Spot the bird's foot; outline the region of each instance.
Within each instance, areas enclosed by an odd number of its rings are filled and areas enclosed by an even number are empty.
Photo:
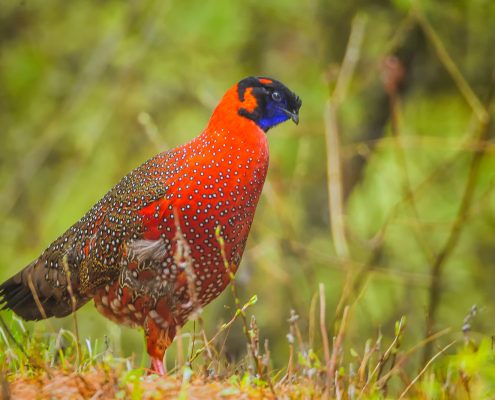
[[[151,359],[151,363],[150,374],[166,375],[166,369],[164,365],[163,361],[158,358],[152,357]]]

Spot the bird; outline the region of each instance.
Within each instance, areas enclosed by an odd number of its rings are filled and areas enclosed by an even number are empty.
[[[125,176],[77,222],[47,247],[38,258],[0,285],[0,305],[2,310],[9,309],[26,320],[40,320],[52,317],[64,317],[72,313],[92,299],[98,311],[112,321],[144,330],[147,352],[151,360],[150,372],[162,375],[166,373],[163,359],[179,328],[192,316],[218,296],[229,284],[240,263],[266,176],[269,162],[267,131],[289,119],[298,124],[301,99],[281,82],[271,78],[249,76],[228,89],[214,110],[206,127],[197,137],[182,145],[154,156]]]

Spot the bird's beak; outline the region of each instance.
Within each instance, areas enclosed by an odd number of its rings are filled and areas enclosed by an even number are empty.
[[[298,125],[299,121],[299,116],[297,111],[290,111],[286,109],[283,109],[283,111],[288,117],[292,119],[295,124]]]

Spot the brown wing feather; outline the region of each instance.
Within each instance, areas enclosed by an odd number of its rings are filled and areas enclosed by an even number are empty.
[[[129,241],[140,237],[143,230],[139,210],[164,196],[166,191],[164,180],[167,176],[167,153],[161,153],[127,175],[94,206],[89,212],[48,247],[41,256],[15,275],[0,285],[0,304],[3,309],[11,309],[26,320],[37,320],[52,316],[59,317],[65,316],[86,303],[98,288],[118,278],[123,262],[124,248]],[[74,296],[72,301],[69,291],[69,280]]]

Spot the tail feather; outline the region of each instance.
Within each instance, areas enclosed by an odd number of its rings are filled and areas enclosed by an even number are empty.
[[[25,320],[38,320],[43,319],[42,313],[37,306],[31,291],[27,287],[20,285],[14,286],[9,280],[0,286],[0,300],[3,302],[1,310],[9,309],[13,311]]]
[[[25,320],[39,320],[51,317],[63,317],[69,315],[74,309],[70,297],[67,292],[67,288],[57,287],[53,287],[46,281],[43,266],[38,265],[36,260],[21,271],[4,282],[0,286],[0,310],[10,309]],[[87,302],[87,299],[78,298],[76,308],[78,308]],[[33,291],[36,293],[36,300]]]

